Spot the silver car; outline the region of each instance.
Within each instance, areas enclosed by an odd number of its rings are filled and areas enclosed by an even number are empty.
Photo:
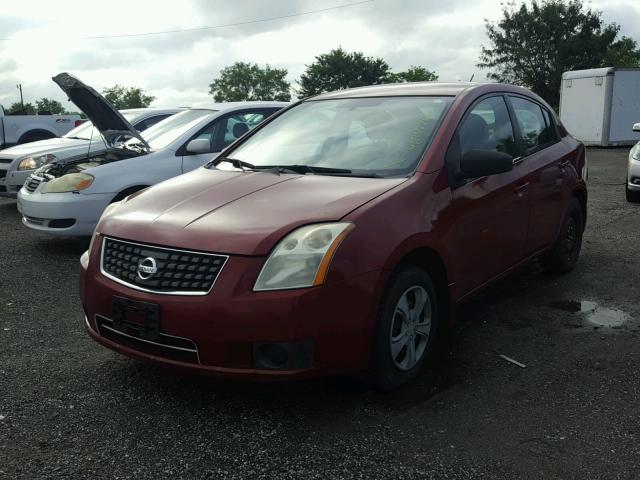
[[[626,186],[626,198],[628,202],[640,203],[640,141],[631,150],[629,154],[628,170]],[[640,132],[640,123],[636,123],[633,127],[634,132]]]

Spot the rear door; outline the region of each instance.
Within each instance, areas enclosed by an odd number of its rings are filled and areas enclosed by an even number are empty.
[[[227,146],[240,137],[255,127],[278,110],[274,108],[272,109],[258,108],[260,109],[248,109],[227,114],[214,120],[188,140],[178,153],[182,155],[182,165],[183,173],[190,171],[201,166],[212,159]],[[186,151],[186,145],[192,140],[198,138],[204,138],[209,140],[210,144],[210,152],[195,154]]]
[[[456,219],[458,263],[457,282],[463,295],[480,286],[511,267],[524,257],[530,210],[530,191],[521,160],[518,156],[519,148],[512,120],[505,98],[500,94],[482,98],[468,110],[460,124],[447,154],[447,165],[455,171],[463,154],[471,150],[494,150],[512,155],[514,159],[513,171],[468,180],[452,184],[452,200]]]
[[[509,95],[509,99],[516,122],[516,128],[522,144],[523,166],[527,171],[527,176],[531,189],[532,204],[530,225],[526,248],[527,254],[531,254],[552,243],[555,239],[565,212],[567,192],[566,184],[568,169],[572,167],[570,162],[571,150],[562,143],[553,117],[547,108],[531,99],[519,96]]]

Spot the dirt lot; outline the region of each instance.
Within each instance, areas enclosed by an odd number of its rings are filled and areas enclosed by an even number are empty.
[[[0,478],[111,478],[505,478],[611,479],[640,477],[640,352],[639,343],[640,309],[637,282],[640,286],[640,207],[624,202],[625,150],[589,150],[590,172],[589,222],[578,270],[563,277],[547,276],[535,263],[495,285],[464,307],[448,360],[409,387],[390,394],[377,393],[344,378],[289,384],[241,384],[182,376],[117,355],[92,342],[84,333],[77,289],[78,258],[87,245],[87,241],[48,238],[23,228],[13,200],[0,200],[0,462]],[[497,356],[500,352],[526,365],[523,369]]]

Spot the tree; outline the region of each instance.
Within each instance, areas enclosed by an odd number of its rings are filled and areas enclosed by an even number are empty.
[[[237,62],[232,65],[222,69],[219,77],[215,78],[209,86],[209,92],[216,102],[268,100],[287,101],[291,100],[290,85],[286,78],[288,74],[287,69],[272,68],[268,65],[261,67],[257,64],[251,64],[243,62]]]
[[[417,66],[411,66],[407,71],[389,74],[386,81],[389,83],[415,82],[436,81],[440,78],[432,71],[427,70],[425,67]]]
[[[53,99],[41,98],[40,100],[36,100],[36,109],[38,114],[64,114],[65,110],[63,106],[60,102]]]
[[[9,115],[36,115],[36,108],[30,103],[24,103],[24,105],[20,102],[14,102],[5,112]]]
[[[503,7],[501,20],[497,22],[484,21],[490,44],[489,48],[483,45],[478,67],[491,70],[487,77],[502,82],[519,84],[530,88],[554,106],[559,105],[559,93],[562,73],[571,70],[614,66],[623,67],[640,65],[639,58],[640,54],[634,41],[626,37],[616,41],[619,30],[618,24],[605,24],[601,17],[601,12],[585,7],[582,0],[533,0],[530,5],[523,3],[518,7],[512,2]]]
[[[141,88],[135,87],[127,88],[117,84],[112,87],[103,89],[102,94],[117,110],[133,108],[147,108],[154,101],[156,97],[145,94]]]
[[[340,47],[327,53],[315,57],[315,61],[311,64],[306,66],[306,70],[301,76],[299,82],[300,87],[299,94],[301,98],[329,91],[385,83],[388,79],[390,67],[382,58],[365,57],[362,52],[347,52]]]
[[[621,39],[612,44],[608,51],[604,62],[606,66],[635,67],[640,67],[640,50],[636,41],[628,37],[624,36]]]

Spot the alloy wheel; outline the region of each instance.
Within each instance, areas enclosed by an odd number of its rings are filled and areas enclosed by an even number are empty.
[[[425,352],[431,331],[432,315],[432,307],[430,298],[426,290],[420,286],[412,286],[401,295],[395,307],[390,332],[390,350],[392,361],[397,368],[404,371],[410,370],[418,364]]]

